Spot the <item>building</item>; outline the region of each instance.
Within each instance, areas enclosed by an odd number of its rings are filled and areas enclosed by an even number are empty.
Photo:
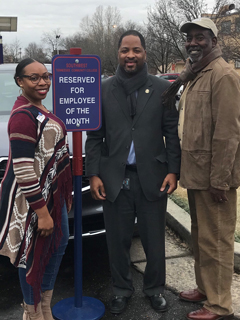
[[[221,48],[223,53],[223,57],[238,73],[240,76],[240,12],[237,10],[235,10],[235,5],[233,4],[221,6],[216,14],[204,13],[200,16],[209,18],[213,20],[217,27],[219,31],[218,36],[218,42]],[[171,63],[167,71],[169,73],[180,73],[183,69],[185,64],[185,60],[177,60]]]
[[[229,5],[226,5],[221,7],[217,14],[213,14],[203,13],[201,17],[207,17],[213,20],[217,27],[219,31],[218,38],[218,42],[223,52],[223,58],[240,74],[240,13],[237,9],[236,11],[234,3]]]

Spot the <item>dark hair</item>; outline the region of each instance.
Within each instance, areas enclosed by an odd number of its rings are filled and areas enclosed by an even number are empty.
[[[22,77],[20,76],[24,75],[24,68],[28,65],[36,61],[37,60],[35,60],[31,58],[26,58],[24,59],[18,63],[17,67],[16,68],[14,78],[15,82],[19,87],[18,81],[17,83],[17,78]]]
[[[140,38],[141,44],[145,51],[146,47],[145,42],[145,40],[142,34],[139,32],[135,30],[129,30],[125,32],[120,36],[120,38],[118,44],[118,49],[120,48],[122,41],[123,38],[130,35],[136,36]]]

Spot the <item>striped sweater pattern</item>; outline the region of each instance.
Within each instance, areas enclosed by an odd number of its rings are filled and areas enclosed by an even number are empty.
[[[6,171],[2,182],[0,194],[0,254],[8,256],[13,264],[17,267],[27,268],[27,282],[32,285],[34,291],[35,305],[40,299],[40,287],[45,268],[52,254],[59,244],[61,239],[61,209],[65,200],[68,210],[71,206],[72,196],[72,180],[67,141],[66,129],[62,121],[52,114],[45,112],[29,103],[25,97],[20,96],[15,103],[9,119],[8,130],[10,145],[9,156]],[[54,222],[54,233],[46,238],[39,236],[37,229],[37,217],[35,210],[43,207],[46,204]]]

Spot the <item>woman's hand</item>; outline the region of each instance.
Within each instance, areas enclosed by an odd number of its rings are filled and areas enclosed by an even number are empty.
[[[54,228],[54,224],[53,220],[48,211],[47,206],[45,206],[41,208],[36,210],[35,211],[38,217],[38,227],[37,231],[41,233],[39,234],[44,237],[46,237],[51,234],[52,234]]]

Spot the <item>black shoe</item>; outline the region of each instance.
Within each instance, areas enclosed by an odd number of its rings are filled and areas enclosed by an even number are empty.
[[[118,314],[122,313],[125,309],[126,308],[129,297],[121,296],[114,296],[111,302],[110,308],[110,312],[113,314]]]
[[[163,312],[167,311],[167,303],[163,296],[161,295],[163,294],[156,294],[154,295],[149,297],[149,298],[151,302],[152,308],[156,310],[156,311]]]

